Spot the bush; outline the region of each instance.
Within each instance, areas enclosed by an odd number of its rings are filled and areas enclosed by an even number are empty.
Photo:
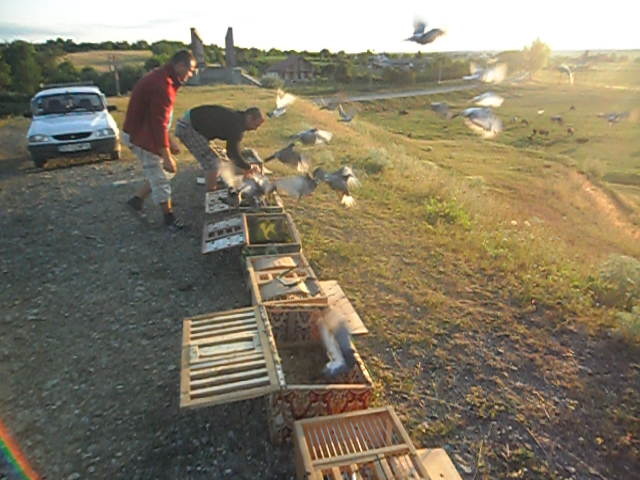
[[[629,312],[618,312],[616,315],[617,328],[619,333],[623,336],[636,341],[640,341],[640,306],[636,306]]]
[[[262,86],[266,88],[277,89],[283,88],[284,84],[284,80],[277,75],[271,74],[265,74],[260,80]]]
[[[470,216],[458,202],[454,199],[448,200],[444,200],[437,197],[431,197],[425,204],[426,220],[430,225],[435,226],[442,222],[449,224],[459,224],[466,228],[470,227],[471,223]]]
[[[612,255],[602,264],[599,274],[599,278],[600,282],[596,288],[596,296],[599,302],[605,305],[618,307],[626,310],[630,310],[634,304],[640,302],[640,261],[632,257],[621,255]]]
[[[362,160],[358,162],[358,166],[362,168],[367,174],[376,174],[382,172],[386,168],[392,164],[387,150],[383,148],[370,149],[369,155]]]
[[[584,161],[583,170],[586,175],[591,179],[601,179],[605,172],[605,167],[603,163],[597,159],[591,158]]]

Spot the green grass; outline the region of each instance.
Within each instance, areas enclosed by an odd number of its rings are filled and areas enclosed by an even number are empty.
[[[121,66],[143,66],[146,60],[152,56],[152,52],[147,50],[113,51],[103,50],[95,50],[97,51],[79,52],[68,54],[63,59],[68,60],[79,70],[87,66],[95,68],[98,72],[105,72],[109,70],[110,66],[110,56],[115,56],[117,63]]]

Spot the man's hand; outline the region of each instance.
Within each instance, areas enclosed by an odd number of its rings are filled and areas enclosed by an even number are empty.
[[[171,173],[177,173],[177,164],[175,159],[167,148],[165,148],[161,151],[161,155],[163,160],[163,169]]]
[[[179,143],[172,137],[170,137],[170,153],[174,155],[180,154],[181,150]]]

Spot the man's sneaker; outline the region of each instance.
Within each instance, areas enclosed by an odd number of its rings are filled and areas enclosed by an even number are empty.
[[[179,219],[172,213],[169,213],[164,216],[165,221],[165,225],[170,232],[175,232],[188,229],[188,227]]]
[[[137,196],[132,196],[126,203],[128,207],[129,207],[136,212],[140,212],[142,210],[143,204],[143,199]]]

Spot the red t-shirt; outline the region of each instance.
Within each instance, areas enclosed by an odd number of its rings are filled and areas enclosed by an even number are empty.
[[[148,73],[136,83],[131,94],[122,131],[128,134],[131,142],[141,148],[160,156],[161,149],[170,147],[168,129],[176,96],[180,83],[176,77],[175,71],[171,64],[167,64]]]

